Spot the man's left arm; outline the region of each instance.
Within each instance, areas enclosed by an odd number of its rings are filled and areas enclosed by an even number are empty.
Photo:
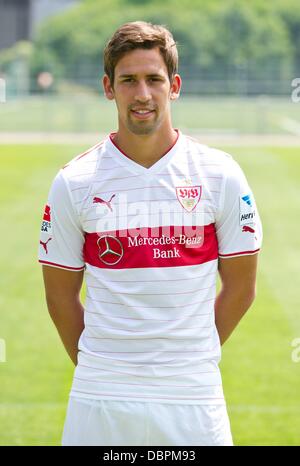
[[[219,272],[222,286],[215,303],[215,321],[221,344],[227,340],[255,299],[256,289],[256,277],[258,258],[258,254],[236,257],[228,258],[219,258]]]

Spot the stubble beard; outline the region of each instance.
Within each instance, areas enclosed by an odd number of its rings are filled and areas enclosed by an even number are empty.
[[[138,135],[148,135],[154,133],[160,125],[160,120],[158,117],[156,112],[155,111],[154,121],[144,121],[134,122],[132,118],[132,116],[130,111],[129,109],[127,120],[127,126],[128,128],[133,134]]]

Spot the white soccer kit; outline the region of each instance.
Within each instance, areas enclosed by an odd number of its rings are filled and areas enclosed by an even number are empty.
[[[79,341],[78,363],[74,375],[71,396],[94,399],[213,405],[225,404],[219,367],[221,352],[214,311],[218,259],[254,254],[260,249],[262,238],[261,224],[253,196],[242,170],[229,154],[203,145],[178,131],[177,141],[165,155],[148,169],[138,164],[120,151],[113,142],[113,134],[85,153],[74,159],[59,172],[52,185],[43,219],[40,247],[39,260],[43,264],[77,272],[84,269],[87,288],[84,318],[85,327]]]

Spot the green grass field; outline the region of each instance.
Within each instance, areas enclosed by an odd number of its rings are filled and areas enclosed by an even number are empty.
[[[289,96],[281,97],[261,96],[249,98],[243,97],[197,97],[182,97],[172,104],[174,126],[183,129],[188,128],[189,130],[225,133],[253,133],[300,134],[299,104],[294,104]],[[107,100],[102,95],[94,94],[80,94],[56,95],[43,97],[39,96],[26,98],[12,99],[8,96],[6,104],[0,105],[0,131],[13,132],[36,132],[40,131],[53,132],[98,132],[100,127],[102,132],[109,132],[116,124],[116,114],[115,103]]]
[[[293,339],[300,336],[299,301],[300,279],[300,237],[299,233],[300,165],[299,148],[253,147],[221,147],[233,155],[244,169],[256,195],[264,227],[264,244],[260,259],[257,299],[230,340],[224,346],[221,367],[235,445],[300,445],[300,363],[293,362],[291,356]],[[52,178],[61,166],[85,147],[67,145],[15,146],[0,146],[0,191],[1,251],[0,338],[6,341],[7,361],[0,364],[0,445],[59,445],[73,370],[46,309],[40,267],[36,261],[42,212]]]

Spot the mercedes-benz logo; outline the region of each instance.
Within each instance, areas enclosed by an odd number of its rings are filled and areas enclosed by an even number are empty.
[[[123,246],[120,240],[113,236],[109,235],[103,235],[98,239],[97,243],[99,250],[99,258],[104,264],[112,266],[117,264],[122,258],[124,254]]]

